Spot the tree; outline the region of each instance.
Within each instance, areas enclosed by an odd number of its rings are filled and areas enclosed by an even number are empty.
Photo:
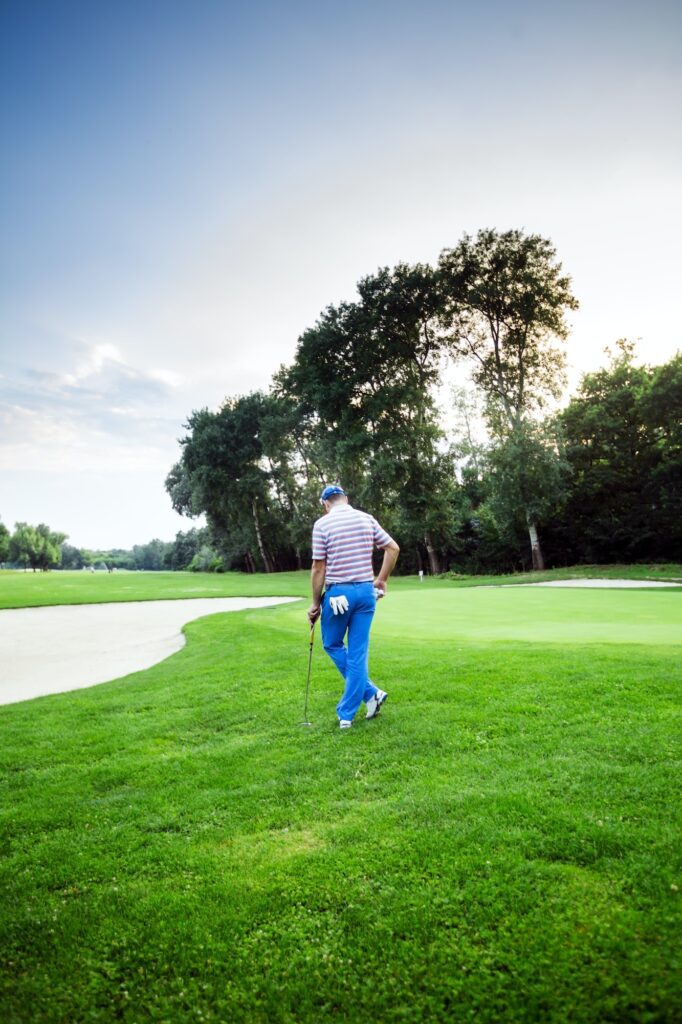
[[[308,431],[305,421],[299,417],[297,403],[289,397],[271,392],[264,397],[259,416],[259,433],[263,448],[263,460],[268,472],[271,514],[278,524],[280,543],[278,558],[283,558],[282,547],[293,551],[296,567],[303,568],[303,552],[309,548],[311,523],[320,513],[319,494],[324,481],[319,469],[320,455],[315,450],[315,441]]]
[[[530,532],[534,570],[543,567],[537,559],[539,544],[533,525],[552,516],[566,492],[570,468],[560,449],[557,437],[552,435],[549,424],[539,424],[523,419],[512,433],[502,440],[490,446],[486,456],[489,484],[488,505],[497,523],[505,525],[508,536],[520,531],[523,522]]]
[[[642,418],[648,432],[653,451],[651,474],[647,484],[646,495],[650,503],[656,538],[655,557],[666,557],[677,561],[682,559],[682,353],[678,353],[669,362],[652,370],[649,387],[641,397]]]
[[[200,571],[222,571],[222,562],[218,551],[212,541],[209,527],[205,527],[184,532],[178,532],[173,542],[166,545],[163,561],[163,567],[175,571],[183,570]]]
[[[440,572],[438,547],[448,530],[447,499],[441,505],[432,500],[444,472],[437,445],[441,437],[432,391],[439,382],[444,343],[439,327],[441,300],[432,267],[401,264],[392,270],[385,268],[358,283],[359,301],[326,308],[315,326],[300,337],[294,364],[279,374],[275,384],[278,391],[294,400],[317,446],[323,478],[341,480],[357,504],[371,508],[390,528],[399,521],[410,536],[401,535],[401,543],[425,546],[432,572]]]
[[[136,569],[140,569],[148,571],[161,571],[164,567],[164,561],[167,549],[169,545],[159,539],[155,539],[144,545],[134,545],[132,551]],[[112,568],[111,564],[107,562],[107,567]]]
[[[444,250],[439,260],[439,280],[445,311],[443,322],[449,332],[453,354],[468,358],[473,365],[472,379],[483,391],[486,401],[486,419],[492,437],[512,451],[526,451],[527,423],[537,417],[550,399],[558,399],[564,382],[564,354],[553,342],[567,338],[565,312],[578,306],[570,290],[570,279],[562,274],[552,243],[537,235],[526,236],[520,231],[499,232],[487,230],[479,232],[475,240],[466,235],[454,249]],[[533,482],[520,462],[516,493],[528,529],[534,569],[544,565],[539,537],[537,513],[533,501]]]
[[[452,389],[453,415],[453,439],[450,449],[461,484],[463,511],[459,541],[464,562],[471,571],[489,570],[507,572],[527,567],[519,555],[527,525],[524,512],[529,508],[535,519],[549,518],[565,490],[569,467],[563,457],[557,432],[553,424],[538,424],[530,420],[506,439],[490,438],[483,427],[483,409],[477,392],[459,387]],[[528,504],[525,492],[531,496]]]
[[[198,529],[192,529],[185,532],[181,531],[177,533],[173,542],[167,546],[164,558],[164,567],[174,571],[187,569],[198,549],[203,542],[203,538],[207,531]]]
[[[39,543],[35,567],[45,571],[52,567],[59,565],[61,554],[61,546],[67,538],[66,533],[54,532],[45,524],[39,524],[35,530],[39,539]]]
[[[223,572],[223,567],[222,559],[216,550],[208,544],[202,544],[197,550],[187,568],[193,572]]]
[[[44,524],[40,524],[36,527],[23,523],[16,523],[15,531],[11,538],[9,554],[10,560],[25,567],[30,566],[33,570],[40,569],[45,571],[51,567],[59,564],[62,543],[66,540],[67,534],[53,532]]]
[[[23,522],[19,522],[15,524],[15,530],[10,539],[9,554],[10,561],[25,568],[29,567],[38,547],[38,539],[36,533],[35,528]]]
[[[274,504],[271,475],[262,436],[263,422],[270,404],[270,397],[256,392],[249,395],[225,401],[217,414],[205,409],[192,413],[187,424],[189,434],[181,440],[182,456],[167,478],[166,485],[176,510],[187,515],[205,514],[214,536],[230,560],[238,555],[244,556],[248,568],[255,569],[257,557],[267,573],[276,569],[276,553],[283,540],[282,520],[273,510]]]
[[[82,569],[85,564],[82,551],[79,549],[66,543],[62,543],[61,549],[60,564],[62,569],[66,570],[71,569]]]
[[[0,521],[0,566],[8,559],[10,547],[10,534],[6,526]]]
[[[682,359],[680,355],[657,369],[635,364],[635,345],[621,338],[612,352],[608,350],[609,362],[605,368],[583,376],[578,392],[559,417],[565,440],[567,458],[573,473],[571,491],[555,530],[557,540],[574,560],[609,561],[682,556]]]

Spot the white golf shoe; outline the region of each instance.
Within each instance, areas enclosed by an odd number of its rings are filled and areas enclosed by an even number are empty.
[[[366,707],[367,708],[366,719],[371,719],[377,716],[379,713],[383,704],[387,698],[388,694],[384,691],[378,688],[376,694],[367,702]]]
[[[351,728],[352,724],[352,721],[348,720],[339,720],[339,728],[342,729],[347,729]]]

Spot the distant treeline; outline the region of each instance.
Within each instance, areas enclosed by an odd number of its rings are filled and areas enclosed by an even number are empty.
[[[293,364],[279,368],[268,391],[228,398],[216,413],[203,408],[190,414],[179,460],[171,470],[166,485],[176,510],[187,515],[205,514],[212,540],[226,568],[273,571],[309,566],[311,523],[320,514],[319,493],[324,483],[341,482],[355,505],[373,512],[402,545],[401,571],[502,571],[589,562],[682,558],[682,356],[658,367],[637,365],[633,345],[619,340],[602,370],[584,375],[578,391],[564,407],[566,315],[578,305],[549,240],[519,232],[482,231],[443,252],[436,266],[398,264],[359,281],[357,301],[328,307],[299,340]],[[454,363],[468,368],[472,387],[455,389],[445,417],[439,407],[445,370]]]
[[[34,526],[24,523],[17,523],[13,534],[0,521],[0,564],[8,568],[20,568],[45,571],[51,569],[136,570],[158,571],[163,570],[183,570],[213,572],[223,572],[223,563],[219,553],[211,543],[209,530],[205,528],[178,533],[174,541],[166,542],[156,539],[128,550],[124,549],[94,550],[78,548],[66,543],[66,534],[53,532],[44,524]]]
[[[223,564],[219,554],[210,541],[210,532],[206,527],[177,533],[174,541],[168,542],[156,539],[128,550],[116,549],[105,551],[80,550],[63,544],[61,558],[61,568],[79,568],[93,566],[97,568],[155,571],[181,570],[219,572],[223,570]]]

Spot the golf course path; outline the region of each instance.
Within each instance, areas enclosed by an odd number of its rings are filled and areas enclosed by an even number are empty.
[[[74,690],[105,682],[152,666],[178,651],[186,643],[181,627],[194,619],[217,613],[276,605],[299,599],[286,597],[237,598],[233,597],[54,606],[33,608],[0,610],[0,704],[9,704],[41,696]]]

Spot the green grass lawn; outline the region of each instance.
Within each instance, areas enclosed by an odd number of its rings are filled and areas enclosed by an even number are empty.
[[[233,572],[222,574],[197,574],[186,572],[118,572],[114,573],[73,571],[38,573],[5,570],[0,572],[0,608],[107,602],[234,596],[309,596],[309,571],[249,575]],[[662,564],[587,566],[549,570],[542,573],[523,573],[501,576],[465,576],[454,574],[447,578],[424,578],[423,588],[452,589],[504,584],[508,585],[571,578],[623,578],[647,581],[682,582],[682,564]],[[390,584],[392,590],[413,589],[417,577],[393,577]]]
[[[316,642],[308,729],[301,728],[308,650],[305,604],[208,617],[187,626],[188,645],[152,670],[97,687],[1,708],[0,880],[2,885],[0,1019],[5,1024],[32,1022],[483,1022],[678,1022],[682,1017],[680,779],[682,591],[469,590],[446,582],[397,581],[377,611],[372,650],[373,679],[391,693],[381,717],[341,733],[335,726],[339,678]],[[292,574],[280,593],[306,593],[304,574]],[[265,594],[274,578],[249,580]]]
[[[302,596],[309,592],[309,572],[299,572],[249,575],[238,573],[215,574],[180,572],[118,572],[114,573],[71,571],[40,573],[13,571],[0,571],[0,608],[129,601],[237,596]]]

